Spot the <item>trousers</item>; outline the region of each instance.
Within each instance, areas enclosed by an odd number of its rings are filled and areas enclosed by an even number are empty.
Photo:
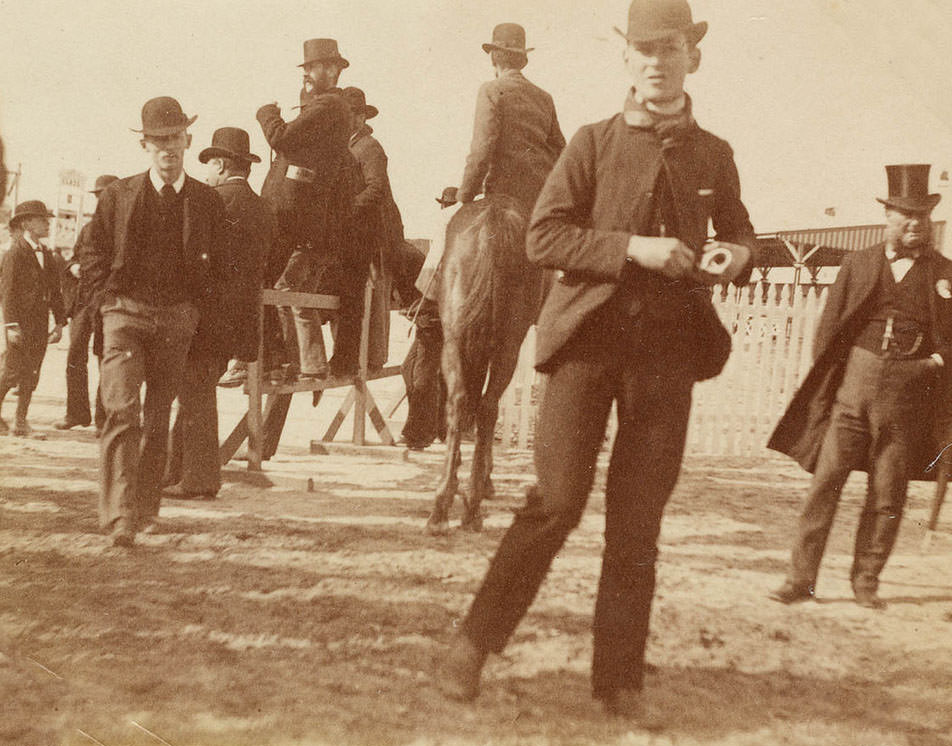
[[[98,310],[92,305],[87,305],[79,310],[70,320],[69,331],[69,347],[67,357],[66,379],[67,397],[65,418],[67,422],[82,425],[89,425],[93,420],[89,400],[89,386],[88,365],[90,340],[94,335],[97,322]],[[97,386],[95,405],[95,425],[100,429],[105,418],[100,391]]]
[[[103,303],[102,309],[104,342],[100,384],[106,417],[100,441],[100,482],[99,515],[101,525],[105,528],[121,517],[137,522],[148,521],[159,513],[161,480],[165,466],[171,404],[180,387],[189,346],[198,324],[199,312],[193,303],[186,302],[168,306],[156,306],[120,296]],[[145,387],[144,399],[140,399],[143,383]]]
[[[640,689],[643,681],[644,653],[654,592],[657,543],[663,511],[679,474],[686,435],[693,381],[688,371],[686,349],[670,341],[677,338],[677,330],[656,327],[636,318],[584,324],[552,365],[538,419],[534,455],[538,483],[503,538],[463,624],[463,632],[482,650],[500,652],[531,604],[555,556],[574,527],[580,522],[592,485],[612,403],[618,407],[618,430],[612,447],[605,494],[605,546],[593,622],[592,688],[596,697],[606,697],[620,689]]]
[[[828,427],[821,446],[816,467],[800,517],[792,553],[789,580],[798,587],[815,587],[820,565],[843,487],[852,470],[864,468],[868,470],[867,493],[855,539],[854,557],[850,575],[854,589],[877,590],[881,572],[896,540],[906,498],[913,447],[921,435],[921,423],[928,421],[928,393],[935,376],[933,364],[928,360],[908,360],[883,358],[863,348],[853,347],[848,358],[842,382],[837,391]]]
[[[163,483],[167,485],[179,485],[186,493],[215,495],[221,487],[221,476],[219,452],[217,399],[217,382],[227,368],[227,358],[192,353],[186,363],[182,384],[177,395],[178,407],[174,423],[170,433],[167,459]]]

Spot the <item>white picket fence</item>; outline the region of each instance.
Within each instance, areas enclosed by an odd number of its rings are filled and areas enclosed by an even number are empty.
[[[815,327],[827,290],[802,286],[796,289],[790,284],[758,284],[739,289],[714,289],[714,304],[724,325],[732,332],[733,353],[720,376],[695,386],[687,449],[691,455],[764,456],[767,438],[809,368]],[[534,371],[535,330],[533,326],[523,345],[518,368],[501,403],[498,433],[502,438],[501,448],[531,448],[536,411],[544,385],[544,376]],[[612,417],[609,436],[615,428]]]

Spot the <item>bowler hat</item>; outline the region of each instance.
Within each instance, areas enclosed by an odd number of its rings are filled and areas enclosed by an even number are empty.
[[[12,216],[9,221],[9,225],[10,229],[15,229],[23,219],[34,217],[52,218],[53,214],[41,200],[29,200],[18,204],[15,208]]]
[[[213,133],[211,146],[204,149],[199,153],[198,159],[202,164],[207,163],[209,159],[217,157],[224,157],[258,164],[261,160],[259,156],[250,153],[249,133],[245,130],[235,127],[223,127],[218,129]]]
[[[457,203],[457,194],[458,190],[457,187],[447,187],[442,190],[441,196],[435,199],[442,207],[448,207]]]
[[[150,99],[143,105],[141,114],[142,124],[142,129],[132,131],[148,136],[168,136],[185,130],[197,119],[197,115],[189,118],[184,114],[178,101],[171,97],[163,96]]]
[[[521,25],[514,23],[502,23],[494,26],[491,43],[482,43],[482,48],[485,52],[490,53],[495,50],[513,52],[525,55],[534,48],[526,48],[526,37],[525,30]]]
[[[352,109],[363,109],[365,118],[370,119],[376,116],[380,112],[377,108],[371,105],[366,104],[366,99],[365,94],[362,89],[352,86],[343,89],[342,94],[343,97]]]
[[[94,186],[90,193],[98,195],[100,193],[113,182],[119,180],[118,176],[110,174],[104,174],[106,175],[101,175],[96,178]]]
[[[888,207],[915,212],[930,211],[936,206],[941,199],[941,194],[928,192],[928,184],[930,164],[901,164],[885,166],[887,174],[888,188],[888,197],[876,199]]]
[[[333,39],[320,38],[305,40],[303,47],[303,62],[298,66],[303,67],[312,62],[325,61],[337,61],[343,69],[349,66],[349,62],[339,54],[337,41]]]
[[[673,32],[683,32],[690,42],[696,44],[706,34],[708,27],[707,22],[694,23],[690,7],[687,0],[632,0],[629,9],[627,35],[615,26],[615,31],[623,37],[630,44],[655,41],[669,35]]]

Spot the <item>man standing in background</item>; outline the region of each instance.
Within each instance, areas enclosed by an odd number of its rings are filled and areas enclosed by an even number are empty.
[[[247,181],[253,163],[260,163],[260,158],[250,152],[248,132],[240,128],[224,127],[214,131],[211,146],[201,151],[198,161],[208,165],[205,182],[214,188],[225,204],[226,230],[223,239],[223,248],[229,261],[216,294],[219,299],[192,341],[182,383],[177,396],[179,405],[171,434],[164,481],[167,486],[163,495],[179,499],[212,499],[221,487],[216,385],[231,357],[246,365],[258,357],[258,293],[261,286],[265,263],[270,253],[273,231],[273,218],[268,204],[253,191]]]
[[[89,401],[88,363],[90,338],[93,338],[94,353],[101,358],[102,346],[102,334],[100,313],[92,302],[90,283],[83,277],[81,269],[83,253],[90,250],[92,229],[88,222],[82,229],[75,244],[73,256],[66,269],[75,280],[75,294],[68,310],[70,343],[67,357],[66,380],[67,395],[65,419],[54,424],[57,430],[67,430],[77,426],[86,427],[93,421]],[[98,176],[90,193],[97,196],[110,184],[118,180],[117,176],[110,174]],[[103,426],[105,415],[102,405],[100,390],[97,385],[95,404],[95,425],[98,433]]]
[[[66,319],[61,290],[62,260],[41,242],[50,233],[50,219],[54,216],[40,200],[25,201],[16,206],[8,226],[14,239],[0,264],[0,299],[7,344],[0,368],[0,407],[11,388],[18,386],[17,406],[13,434],[19,436],[28,436],[33,432],[26,416],[37,384],[47,345],[59,342]],[[9,425],[0,417],[0,433],[9,433]],[[54,317],[54,329],[49,331],[50,312]]]

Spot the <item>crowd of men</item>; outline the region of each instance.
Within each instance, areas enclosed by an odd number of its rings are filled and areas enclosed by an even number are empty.
[[[45,244],[51,214],[38,200],[18,204],[9,223],[15,239],[2,264],[2,298],[7,345],[0,382],[0,403],[14,384],[19,388],[14,434],[29,435],[28,409],[47,343],[56,341],[72,315],[67,413],[61,429],[94,422],[101,431],[100,519],[114,546],[131,547],[137,532],[156,530],[162,492],[182,498],[218,491],[216,385],[241,383],[245,364],[258,358],[257,288],[339,295],[333,355],[327,357],[322,330],[329,313],[290,305],[264,320],[264,363],[275,380],[347,377],[356,370],[366,279],[374,278],[376,315],[371,324],[370,366],[385,362],[391,278],[419,326],[408,369],[411,410],[404,435],[409,446],[423,447],[439,435],[439,271],[431,260],[412,285],[422,262],[409,251],[387,176],[387,157],[366,122],[378,113],[359,89],[337,87],[348,64],[332,38],[304,42],[304,84],[296,117],[286,121],[274,103],[260,107],[256,117],[275,155],[259,198],[245,181],[254,162],[246,130],[220,127],[198,159],[209,167],[203,184],[182,169],[193,121],[173,97],[146,101],[139,131],[150,169],[131,178],[100,177],[96,216],[78,239],[76,264],[65,271]],[[653,714],[643,695],[644,661],[662,514],[680,472],[694,383],[719,374],[730,352],[730,339],[705,290],[713,281],[745,284],[751,271],[754,237],[729,144],[698,126],[683,82],[698,69],[706,22],[694,22],[687,0],[632,0],[623,57],[632,82],[620,114],[581,128],[566,146],[551,97],[521,75],[530,53],[522,26],[500,23],[486,45],[496,76],[479,90],[473,141],[462,184],[437,198],[442,207],[500,194],[517,201],[528,218],[525,248],[531,261],[559,273],[539,313],[537,367],[548,375],[534,442],[537,482],[505,535],[436,678],[445,694],[466,701],[476,698],[486,657],[501,651],[532,602],[552,561],[583,514],[613,403],[619,422],[607,477],[605,549],[594,618],[593,694],[609,712],[650,724]],[[819,322],[814,365],[774,433],[769,447],[790,455],[814,474],[796,536],[787,581],[770,596],[785,605],[814,598],[821,559],[842,487],[852,469],[869,472],[868,493],[857,534],[851,581],[858,605],[881,610],[878,582],[897,535],[909,481],[932,472],[951,419],[948,364],[952,359],[952,262],[934,250],[930,216],[940,196],[928,193],[928,164],[888,165],[885,242],[846,257]],[[90,335],[101,368],[95,419],[90,415],[85,368]],[[715,229],[714,247],[729,258],[715,270],[706,265],[709,222]],[[64,272],[79,281],[68,311],[59,281]],[[178,397],[178,413],[169,438],[170,409]]]

